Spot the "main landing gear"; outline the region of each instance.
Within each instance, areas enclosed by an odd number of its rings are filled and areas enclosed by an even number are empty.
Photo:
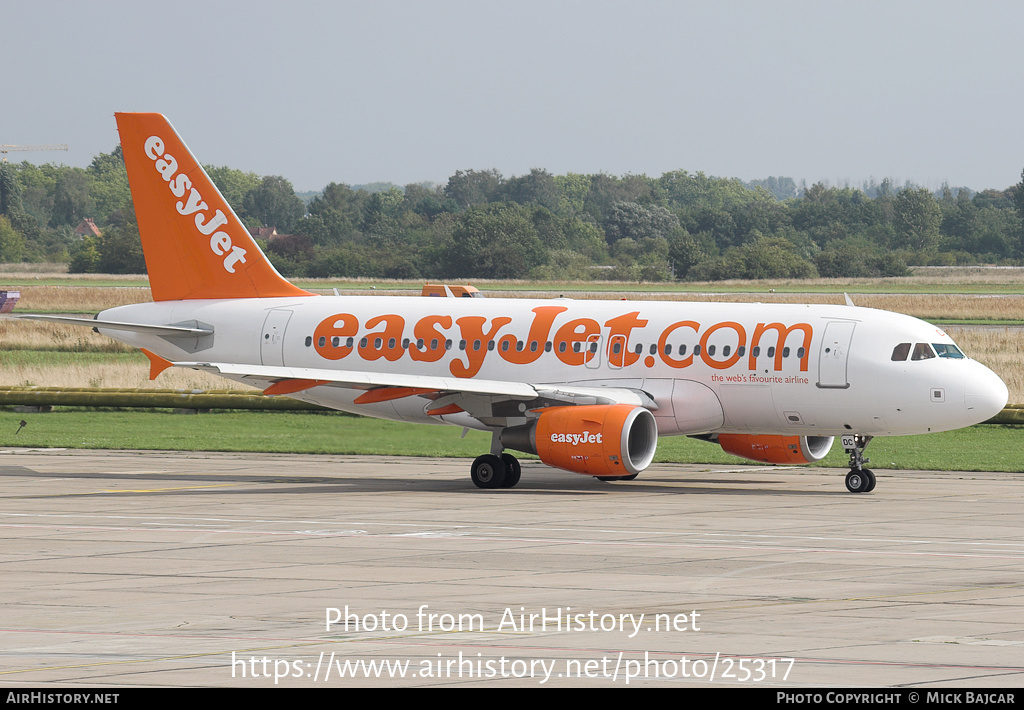
[[[521,465],[517,458],[507,453],[499,454],[488,454],[480,456],[472,463],[471,476],[473,482],[477,487],[487,489],[512,488],[519,482],[521,475]]]
[[[876,484],[876,477],[870,469],[864,468],[862,465],[871,461],[863,456],[864,449],[873,437],[864,435],[843,435],[842,444],[844,448],[850,455],[850,471],[846,477],[846,488],[853,493],[864,493],[872,491]]]

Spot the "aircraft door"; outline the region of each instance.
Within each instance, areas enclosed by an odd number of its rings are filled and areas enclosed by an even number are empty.
[[[847,372],[847,363],[852,337],[856,323],[849,321],[831,321],[826,327],[819,353],[819,375],[817,384],[818,388],[837,388],[844,389],[849,387]]]
[[[292,315],[292,311],[286,310],[271,310],[266,317],[262,330],[260,341],[261,363],[268,366],[284,366],[284,336],[289,319]]]

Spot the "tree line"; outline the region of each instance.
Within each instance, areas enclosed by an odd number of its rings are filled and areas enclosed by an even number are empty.
[[[542,168],[507,178],[496,170],[459,170],[443,184],[377,185],[365,189],[333,182],[304,202],[285,178],[208,165],[205,169],[248,228],[273,227],[278,235],[260,243],[278,269],[288,277],[364,277],[421,279],[510,278],[641,281],[894,276],[905,274],[909,265],[956,265],[982,263],[1024,263],[1024,181],[1001,191],[943,187],[937,194],[908,182],[900,188],[888,180],[856,187],[821,184],[799,187],[788,177],[749,182],[678,170],[661,175],[551,174]],[[0,165],[0,261],[67,261],[72,272],[143,273],[145,268],[121,151],[97,156],[86,169],[24,163]],[[74,237],[75,226],[89,216],[101,230],[101,236]]]

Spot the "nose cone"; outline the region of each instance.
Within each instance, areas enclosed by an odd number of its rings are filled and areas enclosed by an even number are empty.
[[[993,372],[987,368],[979,365],[978,370],[967,381],[965,388],[965,403],[969,420],[974,423],[983,422],[995,416],[1006,406],[1008,399],[1008,389],[1001,379]]]

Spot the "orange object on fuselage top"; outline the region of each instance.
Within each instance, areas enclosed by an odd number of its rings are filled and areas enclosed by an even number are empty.
[[[796,349],[800,372],[808,370],[813,327],[809,324],[756,323],[749,343],[745,326],[735,321],[723,321],[706,325],[690,320],[675,321],[656,334],[640,334],[650,322],[635,311],[619,315],[600,323],[590,318],[577,318],[558,324],[558,317],[569,310],[561,306],[533,307],[530,328],[516,327],[518,333],[528,330],[525,341],[512,333],[499,333],[517,320],[509,316],[464,316],[454,320],[449,315],[427,315],[412,324],[412,338],[406,337],[407,321],[397,313],[370,317],[361,331],[358,317],[350,313],[335,314],[321,321],[314,330],[313,347],[321,357],[333,361],[344,359],[356,351],[361,359],[397,361],[406,356],[417,362],[437,362],[452,352],[449,370],[455,377],[468,378],[476,375],[491,352],[509,364],[532,364],[548,353],[569,366],[584,366],[600,356],[595,345],[604,335],[604,354],[611,366],[624,367],[642,362],[630,339],[657,346],[642,360],[643,366],[651,369],[658,361],[676,370],[692,366],[696,360],[718,371],[746,364],[747,371],[757,370],[761,344],[767,334],[773,333],[766,355],[776,372],[782,371],[787,341],[794,331],[802,336]],[[709,340],[718,332],[731,332],[730,344],[719,353]],[[688,339],[697,341],[685,355],[670,343]]]

